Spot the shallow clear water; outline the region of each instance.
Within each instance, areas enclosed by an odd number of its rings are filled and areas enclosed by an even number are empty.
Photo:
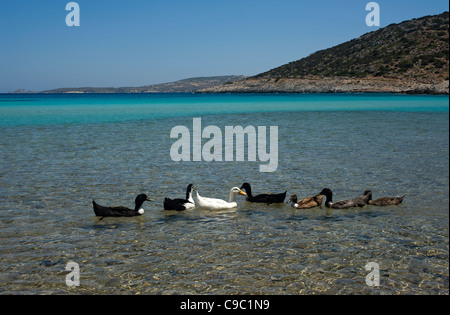
[[[122,96],[63,97],[43,96],[0,97],[0,146],[0,293],[62,294],[67,293],[156,294],[448,294],[449,212],[449,130],[448,97],[378,96],[369,95],[275,96],[271,95],[203,96]],[[192,130],[192,117],[202,117],[202,126],[215,125],[224,130],[225,126],[279,126],[279,166],[275,173],[259,173],[260,162],[172,162],[169,149],[176,139],[169,139],[172,127],[183,125]],[[180,213],[163,211],[163,197],[182,197],[189,182],[194,184],[201,195],[227,199],[229,188],[250,182],[255,193],[287,191],[306,198],[327,187],[334,191],[336,200],[359,196],[364,189],[372,189],[375,198],[401,194],[407,195],[403,205],[399,206],[327,211],[323,208],[297,211],[284,205],[249,204],[238,196],[238,209],[217,212],[198,209]],[[143,191],[156,201],[144,203],[145,215],[132,218],[96,218],[92,210],[92,199],[103,205],[132,205],[135,196]],[[365,282],[368,272],[364,268],[369,261],[378,263],[381,270],[380,288],[369,288]],[[67,288],[65,265],[72,260],[80,265],[80,287]],[[387,104],[395,104],[395,110],[387,110]]]
[[[307,111],[405,111],[448,112],[448,96],[414,96],[382,94],[341,95],[329,94],[254,94],[250,95],[242,94],[209,95],[187,94],[90,94],[83,95],[53,94],[47,95],[43,94],[27,95],[3,94],[0,98],[0,126],[74,124],[147,120],[163,118],[228,114],[233,113],[245,113]]]

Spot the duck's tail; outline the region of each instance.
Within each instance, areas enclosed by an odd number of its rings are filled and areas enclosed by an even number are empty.
[[[100,216],[99,207],[99,206],[94,200],[92,201],[93,205],[93,209],[96,216]]]
[[[169,201],[170,199],[166,197],[164,200],[164,204],[163,205],[165,210],[168,210],[169,208]]]

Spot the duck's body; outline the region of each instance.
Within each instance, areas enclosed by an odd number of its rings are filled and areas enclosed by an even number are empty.
[[[297,195],[293,194],[290,198],[287,203],[291,205],[291,207],[298,209],[309,209],[321,206],[323,201],[323,195],[317,195],[312,197],[304,198],[300,200],[297,200]]]
[[[164,209],[167,210],[174,210],[179,211],[190,210],[195,208],[195,203],[192,195],[193,189],[193,185],[189,184],[187,188],[186,195],[186,199],[175,199],[165,198],[164,203]]]
[[[246,193],[244,192],[240,189],[236,187],[235,187],[230,190],[229,202],[228,200],[228,202],[224,200],[212,198],[206,198],[199,195],[198,191],[196,191],[196,193],[197,205],[201,208],[212,210],[219,210],[236,208],[237,207],[236,196],[239,194],[246,196]]]
[[[374,200],[369,200],[368,203],[369,205],[378,206],[384,206],[397,205],[401,204],[405,196],[399,196],[397,197],[385,197]]]
[[[277,203],[283,203],[286,197],[287,192],[282,193],[278,194],[262,194],[254,196],[252,194],[251,187],[249,183],[244,183],[241,187],[240,189],[244,189],[247,194],[247,196],[246,200],[250,202],[259,203],[264,203],[268,204]]]
[[[94,212],[96,216],[105,217],[129,217],[138,216],[144,214],[144,210],[141,205],[146,201],[153,201],[144,194],[141,194],[136,197],[135,202],[135,210],[120,206],[116,207],[105,207],[98,204],[93,200],[93,206]]]
[[[321,195],[325,195],[326,199],[325,206],[329,208],[340,209],[346,209],[356,207],[363,207],[366,205],[372,194],[369,190],[367,190],[360,196],[356,198],[352,199],[335,202],[332,201],[332,196],[333,194],[331,190],[327,188],[326,188],[322,190]]]

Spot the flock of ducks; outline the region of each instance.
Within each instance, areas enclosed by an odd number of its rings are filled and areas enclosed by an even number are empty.
[[[164,210],[184,211],[193,209],[197,207],[212,210],[221,210],[237,208],[236,196],[241,195],[246,196],[246,201],[255,203],[276,204],[283,203],[286,198],[287,192],[276,194],[260,194],[253,197],[250,183],[245,183],[239,188],[234,186],[230,191],[228,202],[221,199],[202,197],[191,183],[187,187],[185,199],[181,198],[177,199],[164,198]],[[403,200],[405,196],[391,197],[386,197],[372,200],[372,191],[366,190],[361,196],[351,199],[333,202],[333,192],[328,188],[324,188],[320,193],[314,196],[298,200],[296,194],[292,195],[286,203],[290,206],[297,209],[309,209],[322,206],[324,197],[326,198],[325,205],[327,208],[340,209],[347,209],[355,207],[363,207],[366,205],[380,206],[399,205]],[[106,207],[99,205],[93,200],[93,205],[94,213],[100,217],[127,217],[136,216],[144,214],[144,210],[142,206],[145,201],[153,201],[144,194],[141,194],[136,197],[134,210],[124,207]],[[196,203],[193,197],[195,191]]]

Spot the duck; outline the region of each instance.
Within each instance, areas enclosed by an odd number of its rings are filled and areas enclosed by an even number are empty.
[[[186,194],[186,198],[184,199],[171,199],[166,197],[164,201],[164,210],[174,210],[179,211],[190,210],[195,208],[195,203],[192,195],[193,191],[193,184],[189,184],[187,187]]]
[[[297,200],[297,195],[293,194],[286,203],[290,205],[292,207],[298,209],[309,209],[321,206],[323,201],[323,195],[319,194],[311,197],[300,199],[302,200]]]
[[[405,195],[401,196],[391,197],[385,197],[379,198],[375,200],[369,200],[368,203],[369,205],[378,206],[383,206],[398,205],[402,203],[404,198],[405,198]]]
[[[236,196],[239,195],[247,196],[247,194],[237,187],[230,188],[229,200],[228,202],[224,200],[211,198],[207,198],[200,196],[197,190],[195,190],[197,202],[197,205],[201,208],[212,210],[220,210],[236,208],[237,207]]]
[[[139,216],[144,214],[144,210],[142,206],[145,201],[154,201],[149,198],[145,194],[141,194],[136,197],[135,202],[135,210],[120,206],[110,207],[105,207],[98,204],[93,200],[93,207],[95,215],[101,217],[126,217]]]
[[[261,203],[271,204],[276,203],[283,203],[286,197],[287,191],[283,193],[277,194],[262,194],[254,196],[252,195],[251,186],[249,183],[244,183],[241,187],[240,189],[244,189],[247,194],[247,198],[246,199],[248,202]]]
[[[325,196],[326,198],[325,206],[328,208],[341,209],[346,209],[354,207],[364,207],[371,198],[372,194],[371,190],[366,190],[362,195],[356,198],[352,199],[339,201],[334,203],[332,200],[332,195],[333,195],[332,191],[328,188],[324,188],[321,192],[320,194]]]

